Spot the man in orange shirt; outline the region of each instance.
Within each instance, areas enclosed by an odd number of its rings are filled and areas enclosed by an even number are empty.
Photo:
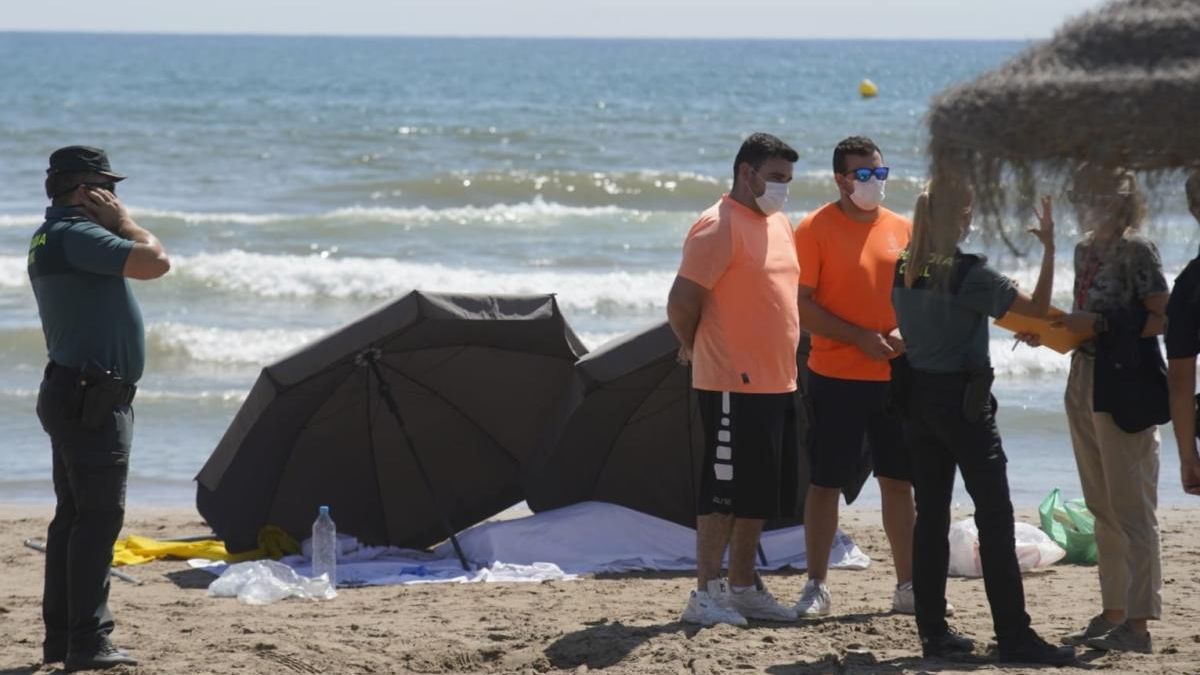
[[[706,456],[697,508],[697,587],[690,596],[681,620],[702,625],[725,623],[745,626],[747,618],[794,622],[796,611],[779,604],[763,585],[755,570],[755,554],[765,519],[792,515],[796,501],[798,465],[794,396],[799,328],[795,290],[800,277],[789,220],[782,212],[798,153],[773,135],[758,133],[746,138],[735,160],[733,188],[695,222],[685,241],[681,265],[668,299],[668,319],[681,344],[680,358],[693,364],[693,388],[697,390],[705,436]],[[719,577],[726,548],[730,559],[728,585]]]
[[[795,608],[802,618],[827,615],[833,603],[826,582],[829,556],[837,528],[840,492],[857,478],[865,439],[880,486],[884,527],[892,549],[898,584],[893,599],[893,611],[915,613],[912,586],[912,539],[915,518],[910,463],[899,418],[886,411],[892,361],[905,351],[891,302],[892,283],[896,261],[911,237],[911,222],[881,206],[888,169],[876,144],[865,137],[850,137],[838,144],[833,155],[834,178],[840,193],[839,199],[812,212],[799,224],[794,240],[801,267],[798,308],[802,325],[812,334],[807,392],[812,404],[813,418],[809,448],[811,476],[805,504],[805,521],[809,580]]]

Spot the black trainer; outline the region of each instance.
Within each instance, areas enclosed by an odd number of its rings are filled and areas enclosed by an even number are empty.
[[[102,670],[124,665],[136,666],[138,662],[135,658],[114,646],[108,638],[104,637],[100,640],[95,651],[90,653],[68,653],[65,659],[64,666],[65,672],[74,672],[84,670]]]
[[[1076,662],[1076,653],[1074,647],[1067,646],[1059,647],[1050,644],[1031,631],[1026,637],[1008,644],[998,645],[998,658],[1001,663],[1011,663],[1040,664],[1058,666],[1064,666]]]
[[[971,655],[974,648],[974,642],[970,639],[955,632],[950,628],[945,633],[930,637],[922,637],[922,648],[924,658],[930,658],[949,659]]]

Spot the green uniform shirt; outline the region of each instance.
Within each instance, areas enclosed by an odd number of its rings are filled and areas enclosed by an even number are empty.
[[[51,207],[46,210],[45,222],[33,236],[28,253],[28,271],[38,307],[50,360],[60,365],[79,368],[90,362],[118,373],[126,382],[135,383],[143,374],[145,355],[144,325],[140,309],[128,282],[122,274],[125,262],[135,244],[88,220],[80,210],[67,207]]]
[[[1008,311],[1019,293],[1011,280],[987,266],[985,259],[956,252],[953,257],[933,257],[912,288],[905,287],[904,276],[909,254],[907,250],[901,254],[894,281],[892,299],[900,330],[906,345],[906,355],[913,369],[931,372],[959,373],[990,368],[988,317],[999,318]],[[932,281],[931,268],[938,265],[939,276],[947,277],[944,286]]]

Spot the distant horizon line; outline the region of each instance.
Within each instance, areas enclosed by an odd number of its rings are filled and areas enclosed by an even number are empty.
[[[78,35],[101,36],[181,37],[298,38],[329,38],[334,39],[357,38],[384,39],[486,40],[547,40],[644,41],[708,41],[727,42],[750,41],[773,42],[843,42],[852,41],[875,42],[941,42],[1008,43],[1036,42],[1050,37],[1004,37],[992,38],[970,37],[943,37],[827,36],[817,37],[807,36],[785,37],[728,36],[578,35],[552,35],[520,34],[504,35],[482,34],[417,34],[395,33],[329,33],[222,31],[128,30],[104,30],[14,29],[0,27],[0,35]]]

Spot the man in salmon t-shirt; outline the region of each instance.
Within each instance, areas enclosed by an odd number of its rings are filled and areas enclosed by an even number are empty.
[[[892,283],[896,261],[911,237],[911,222],[881,206],[888,173],[878,146],[866,137],[849,137],[837,145],[833,155],[834,178],[841,197],[809,214],[796,229],[795,244],[801,267],[798,306],[801,323],[812,336],[806,392],[812,404],[813,419],[809,437],[810,483],[804,508],[809,579],[795,608],[801,618],[828,615],[833,604],[826,582],[829,556],[837,530],[840,492],[859,478],[865,439],[880,486],[884,527],[890,543],[898,582],[893,598],[893,611],[912,614],[915,610],[912,589],[912,539],[915,515],[911,483],[911,469],[900,420],[886,409],[892,361],[905,351],[891,302]]]
[[[697,509],[697,589],[692,592],[681,620],[704,625],[723,623],[745,626],[747,618],[794,622],[796,611],[777,603],[755,572],[755,552],[766,519],[794,515],[797,492],[798,460],[794,395],[797,370],[795,356],[800,335],[795,292],[800,277],[790,222],[782,211],[798,153],[776,137],[757,132],[744,141],[734,163],[734,182],[730,192],[700,216],[687,235],[680,267],[668,299],[668,319],[681,344],[680,358],[693,364],[692,385],[698,394],[706,451]],[[726,547],[730,556],[728,585],[719,575]]]

